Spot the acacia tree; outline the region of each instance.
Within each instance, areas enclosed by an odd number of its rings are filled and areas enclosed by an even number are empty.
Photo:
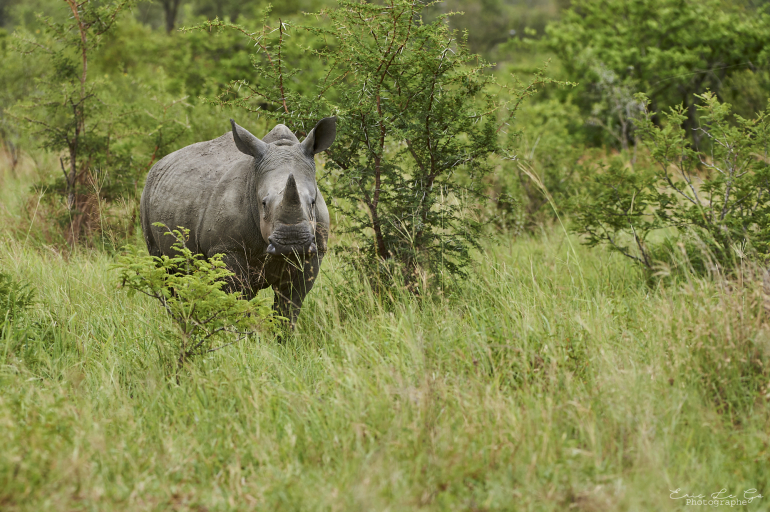
[[[338,80],[348,86],[339,88],[337,103],[344,106],[343,115],[346,126],[336,144],[329,152],[329,160],[340,172],[334,196],[350,199],[340,204],[349,218],[355,219],[349,230],[360,235],[369,227],[372,233],[371,250],[381,262],[395,257],[408,271],[420,267],[437,269],[441,265],[454,274],[467,262],[469,247],[477,244],[478,224],[465,211],[464,195],[477,192],[480,179],[492,170],[487,157],[497,151],[497,105],[486,88],[492,84],[492,76],[483,72],[488,65],[468,52],[465,41],[449,30],[443,18],[433,23],[423,23],[420,17],[421,3],[404,1],[391,3],[385,7],[356,2],[340,2],[340,8],[323,12],[331,22],[329,28],[315,29],[315,33],[331,43],[316,53],[329,64],[328,81]],[[455,173],[464,171],[470,179],[463,183]],[[366,209],[357,208],[362,202]]]
[[[175,112],[181,101],[168,101],[165,93],[151,90],[144,84],[138,83],[133,85],[148,92],[142,96],[142,104],[127,104],[121,96],[115,94],[109,79],[95,77],[88,69],[103,38],[117,23],[121,14],[133,5],[134,0],[115,0],[108,2],[93,0],[62,0],[67,13],[56,18],[40,16],[40,35],[28,33],[18,36],[17,49],[24,54],[38,56],[45,71],[28,98],[16,104],[11,111],[12,115],[25,123],[42,147],[59,154],[62,177],[52,188],[64,197],[67,210],[66,238],[71,246],[96,223],[99,201],[103,198],[113,199],[126,194],[133,186],[137,173],[146,171],[159,154],[184,131],[185,127],[175,119]],[[137,157],[134,150],[144,140],[156,147],[146,159]]]
[[[38,128],[37,133],[41,135],[47,148],[55,151],[66,150],[68,160],[60,159],[61,167],[64,177],[64,192],[67,207],[70,212],[70,224],[67,236],[69,243],[75,243],[88,216],[88,198],[78,194],[78,186],[84,184],[88,171],[94,163],[94,156],[104,153],[103,147],[109,139],[96,123],[90,122],[97,114],[101,106],[97,93],[98,81],[89,80],[88,70],[89,56],[98,45],[103,35],[113,27],[119,14],[132,4],[134,0],[120,0],[104,4],[89,0],[64,0],[71,15],[60,22],[48,17],[40,17],[44,34],[39,38],[21,37],[20,51],[27,53],[43,53],[53,68],[47,76],[39,80],[38,97],[17,106],[22,118]]]
[[[353,234],[372,263],[398,262],[408,284],[417,286],[417,271],[460,273],[469,261],[469,248],[478,245],[480,225],[470,210],[482,192],[482,178],[493,170],[489,156],[499,152],[500,115],[513,115],[523,99],[534,92],[537,85],[550,81],[539,74],[530,85],[512,92],[510,104],[491,93],[497,85],[486,63],[468,51],[465,38],[449,28],[445,15],[428,24],[421,16],[426,3],[416,0],[390,0],[381,5],[358,1],[340,0],[337,7],[316,13],[317,24],[296,29],[282,21],[272,28],[264,18],[262,30],[256,32],[217,20],[204,23],[199,29],[223,28],[242,31],[256,46],[254,81],[241,80],[231,83],[214,102],[234,105],[285,124],[301,134],[309,129],[320,116],[337,115],[339,119],[337,141],[326,153],[326,173],[318,178],[334,199],[333,206],[345,214],[346,222],[338,228]],[[299,46],[323,64],[323,74],[310,77],[303,70],[318,67],[286,59]]]

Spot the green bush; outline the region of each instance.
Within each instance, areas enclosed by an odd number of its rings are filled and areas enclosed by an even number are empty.
[[[770,109],[751,120],[731,115],[730,106],[719,101],[713,93],[697,96],[704,102],[698,106],[699,132],[710,148],[706,151],[695,150],[687,132],[681,127],[688,113],[682,105],[663,115],[663,127],[658,127],[653,121],[654,112],[648,111],[638,121],[641,140],[650,153],[651,164],[633,167],[617,158],[587,181],[581,196],[574,201],[572,210],[577,232],[583,234],[588,245],[606,244],[649,269],[654,267],[656,260],[671,259],[671,249],[682,247],[686,249],[689,266],[700,272],[733,268],[746,257],[766,262],[770,248],[770,157]],[[639,96],[640,101],[650,104],[645,97]]]
[[[224,348],[257,333],[257,327],[273,329],[275,317],[267,304],[269,300],[263,297],[256,297],[250,300],[242,299],[239,292],[229,292],[223,289],[234,273],[228,270],[220,254],[208,259],[199,254],[194,254],[186,245],[190,230],[181,227],[164,234],[174,237],[175,242],[172,246],[177,255],[156,257],[148,255],[145,250],[130,245],[125,247],[125,252],[117,258],[116,268],[123,286],[127,288],[129,296],[138,292],[158,300],[165,309],[175,328],[171,340],[176,353],[177,371],[190,359]],[[158,222],[157,227],[166,227]]]
[[[725,79],[746,69],[756,70],[766,65],[770,56],[766,42],[770,36],[770,18],[766,13],[752,9],[743,9],[721,0],[575,0],[559,21],[548,26],[545,46],[559,57],[568,78],[581,84],[575,93],[585,115],[600,119],[605,126],[597,124],[599,141],[621,147],[616,137],[622,133],[621,121],[629,118],[623,111],[628,108],[634,92],[645,92],[651,100],[653,111],[660,112],[680,104],[684,105],[684,125],[689,131],[697,126],[697,95],[710,90],[719,96]],[[690,132],[697,144],[700,132]]]

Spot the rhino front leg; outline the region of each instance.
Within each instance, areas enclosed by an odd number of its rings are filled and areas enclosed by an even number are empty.
[[[302,293],[295,289],[281,289],[274,286],[275,298],[273,308],[274,312],[288,321],[288,325],[291,330],[294,330],[297,318],[301,309],[306,293]]]
[[[319,273],[321,260],[317,255],[304,262],[302,270],[293,265],[289,265],[290,269],[287,273],[287,279],[283,280],[280,284],[273,286],[275,297],[273,309],[279,315],[287,319],[291,330],[295,328],[297,318],[300,312],[303,301],[312,288]]]
[[[235,274],[228,279],[227,287],[230,292],[238,291],[242,293],[242,298],[249,300],[255,296],[257,290],[253,289],[251,279],[251,272],[245,257],[239,254],[230,253],[226,253],[223,261],[228,269]]]

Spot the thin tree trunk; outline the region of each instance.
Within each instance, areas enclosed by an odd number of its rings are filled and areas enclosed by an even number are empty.
[[[75,132],[72,139],[69,143],[70,169],[67,179],[67,202],[71,215],[69,232],[67,237],[71,246],[75,245],[79,237],[82,223],[81,214],[77,208],[77,199],[76,184],[78,177],[78,169],[77,169],[80,135],[85,133],[85,110],[88,63],[87,53],[88,47],[87,32],[88,28],[80,16],[80,8],[82,4],[78,4],[75,0],[66,0],[76,22],[80,37],[80,50],[82,61],[82,70],[80,78],[80,97],[78,102],[72,102],[73,112],[75,119]]]
[[[378,256],[382,259],[385,260],[389,258],[389,254],[386,247],[379,217],[377,214],[376,208],[370,208],[372,214],[373,224],[373,228],[375,235],[376,244]]]
[[[181,0],[162,0],[163,5],[165,14],[166,30],[169,34],[173,31],[175,27],[178,10]]]

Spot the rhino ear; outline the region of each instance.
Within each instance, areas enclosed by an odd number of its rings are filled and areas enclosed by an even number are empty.
[[[332,145],[336,137],[336,117],[327,117],[318,122],[301,144],[305,152],[310,156],[314,155],[327,149]]]
[[[260,158],[267,152],[267,144],[253,135],[245,129],[236,124],[231,118],[230,120],[232,127],[233,138],[237,148],[242,152],[256,158]]]

